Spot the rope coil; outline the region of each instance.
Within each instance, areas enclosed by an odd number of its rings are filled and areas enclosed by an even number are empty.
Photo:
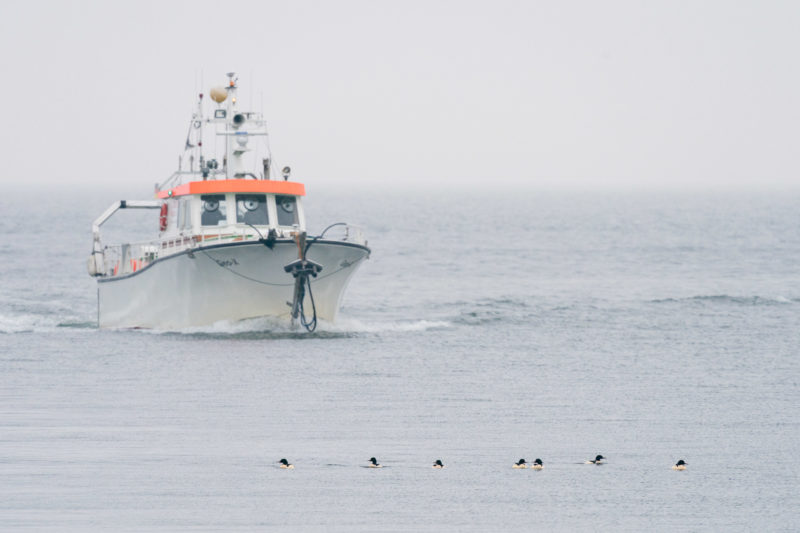
[[[306,252],[312,243],[306,244],[306,232],[298,232],[295,236],[295,241],[297,245],[299,258],[284,267],[285,272],[292,274],[295,280],[295,285],[291,313],[293,324],[299,318],[302,326],[309,332],[313,332],[317,324],[316,308],[311,287],[311,277],[316,277],[323,267],[317,263],[306,259]],[[306,316],[304,304],[306,289],[312,305],[312,313],[310,321]]]

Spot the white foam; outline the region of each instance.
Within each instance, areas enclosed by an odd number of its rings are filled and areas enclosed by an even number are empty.
[[[9,315],[5,314],[0,314],[0,333],[12,333],[33,332],[51,330],[55,328],[58,323],[53,319],[39,315],[23,313]]]
[[[202,334],[233,335],[251,333],[267,333],[283,334],[304,333],[304,328],[297,326],[293,327],[287,318],[260,317],[235,321],[223,320],[210,325],[166,330],[153,329],[145,331],[157,334],[176,333],[191,335]],[[316,332],[341,334],[356,333],[407,332],[415,332],[438,328],[449,327],[451,323],[444,321],[416,320],[406,321],[378,322],[365,322],[357,319],[341,318],[334,323],[319,320]]]

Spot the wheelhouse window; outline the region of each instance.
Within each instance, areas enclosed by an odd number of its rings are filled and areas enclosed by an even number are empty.
[[[237,223],[256,225],[269,225],[266,199],[266,195],[257,195],[251,194],[249,195],[236,195]]]
[[[291,226],[295,224],[299,224],[299,219],[297,209],[296,197],[292,196],[276,196],[276,203],[278,218],[278,225],[283,226]]]
[[[201,195],[202,209],[201,224],[204,226],[214,226],[227,224],[227,217],[226,210],[225,195]]]

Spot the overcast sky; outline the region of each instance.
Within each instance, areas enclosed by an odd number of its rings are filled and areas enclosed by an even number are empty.
[[[2,182],[139,183],[147,193],[175,169],[202,72],[203,92],[225,82],[225,71],[238,71],[243,103],[263,100],[275,161],[293,166],[293,177],[312,186],[342,183],[455,185],[514,184],[551,188],[680,188],[797,186],[800,167],[800,1],[548,1],[404,1],[46,2],[4,0],[0,6],[2,129]]]

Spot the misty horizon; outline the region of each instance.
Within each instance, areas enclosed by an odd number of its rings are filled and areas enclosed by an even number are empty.
[[[275,163],[292,165],[293,178],[311,187],[332,184],[394,188],[398,183],[437,188],[481,189],[487,183],[560,190],[780,190],[796,187],[800,75],[795,59],[800,5],[787,2],[756,3],[646,4],[632,2],[535,4],[466,2],[381,4],[367,2],[244,4],[235,24],[229,25],[213,3],[108,5],[96,1],[72,4],[11,2],[0,7],[3,47],[17,52],[3,57],[7,80],[2,89],[5,110],[3,182],[93,184],[120,182],[148,189],[174,172],[197,93],[225,82],[225,72],[237,71],[244,106],[264,110]]]

